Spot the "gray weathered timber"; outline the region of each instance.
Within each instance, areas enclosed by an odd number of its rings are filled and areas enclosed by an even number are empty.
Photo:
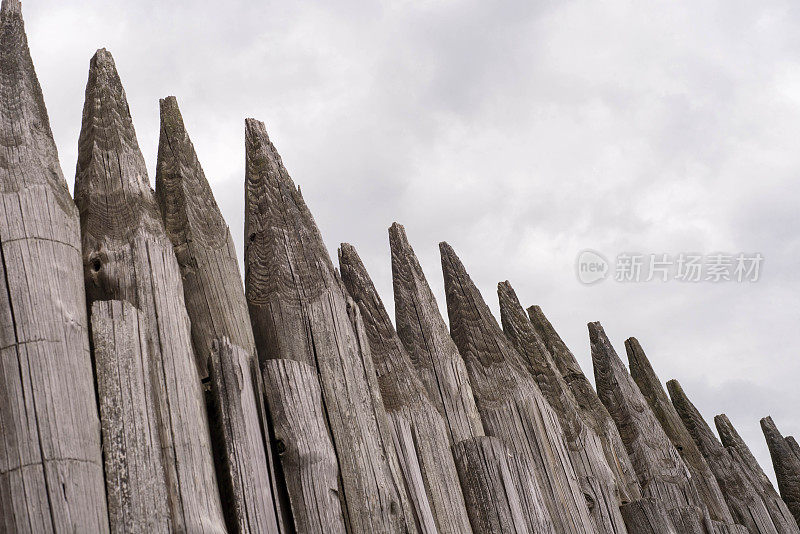
[[[328,432],[316,370],[308,364],[289,359],[276,359],[264,362],[263,371],[265,391],[278,448],[280,460],[285,477],[295,528],[298,533],[319,533],[342,534],[346,532],[344,518],[340,501],[339,470],[336,454]]]
[[[216,437],[218,428],[223,431],[215,442],[215,458],[223,463],[226,476],[219,477],[220,489],[227,521],[231,528],[240,532],[277,532],[280,505],[275,496],[279,495],[269,440],[264,441],[262,431],[269,427],[261,420],[259,408],[263,395],[258,371],[251,377],[251,364],[258,361],[233,239],[215,200],[186,129],[175,96],[160,100],[161,129],[156,172],[156,198],[182,274],[185,302],[191,323],[192,340],[202,377],[208,373],[209,359],[213,353],[217,359],[212,391],[215,404],[212,420],[212,432]],[[215,343],[221,343],[217,352],[213,348]],[[249,361],[241,361],[242,352]]]
[[[797,457],[800,458],[800,446],[796,440],[793,436],[787,436],[785,439],[790,448]]]
[[[629,532],[633,534],[683,534],[674,526],[666,509],[660,500],[652,498],[642,498],[626,504],[621,507],[621,511],[627,526]]]
[[[99,423],[89,348],[86,301],[82,285],[78,214],[63,177],[42,94],[28,48],[19,0],[3,0],[0,15],[0,271],[0,420],[0,532],[108,532]]]
[[[583,494],[565,444],[564,434],[554,411],[546,401],[533,378],[524,367],[521,357],[511,346],[461,262],[447,243],[441,243],[440,247],[451,335],[466,363],[478,408],[488,434],[502,439],[512,452],[523,474],[520,478],[531,477],[531,485],[538,484],[556,533],[572,534],[595,531],[586,500]]]
[[[314,366],[318,372],[325,412],[339,463],[343,491],[342,500],[350,533],[374,533],[415,531],[416,524],[393,447],[382,439],[381,427],[387,425],[386,414],[380,400],[376,403],[370,389],[369,362],[363,361],[358,342],[347,312],[345,290],[337,276],[318,229],[299,191],[291,180],[267,134],[263,123],[249,118],[246,122],[246,177],[245,250],[246,292],[259,358],[262,364],[276,358],[292,359]],[[296,475],[284,470],[286,479]]]
[[[391,252],[397,331],[431,399],[445,419],[468,512],[475,532],[507,533],[524,532],[515,518],[521,517],[527,532],[550,532],[550,519],[546,508],[537,495],[538,488],[521,482],[522,468],[500,440],[484,437],[484,429],[476,405],[465,364],[452,339],[419,263],[402,226],[394,222],[389,231]],[[496,488],[508,488],[508,475],[514,483],[514,490],[498,492]]]
[[[138,308],[148,319],[147,339],[152,359],[159,438],[170,501],[172,528],[179,531],[198,532],[226,532],[213,463],[208,425],[202,389],[192,348],[189,319],[184,304],[181,274],[169,239],[166,234],[147,175],[145,164],[139,149],[124,91],[110,53],[100,49],[91,61],[79,145],[75,189],[76,202],[80,210],[85,284],[88,300],[125,300]]]
[[[438,532],[458,534],[471,532],[470,525],[454,462],[445,421],[428,397],[428,393],[417,376],[409,356],[397,335],[380,298],[355,248],[344,242],[338,251],[341,276],[345,286],[360,310],[371,356],[376,371],[381,397],[386,410],[403,474],[419,471],[423,484],[416,492],[410,476],[406,475],[406,483],[410,490],[412,501],[428,501],[433,515]]]
[[[150,353],[147,318],[129,302],[116,300],[93,302],[91,315],[92,337],[102,429],[107,495],[110,525],[112,533],[170,533],[171,525],[168,490],[163,468],[158,429],[159,424],[156,408],[158,402],[154,397],[153,374],[157,371]]]
[[[735,450],[725,448],[718,440],[699,412],[689,400],[676,380],[669,380],[666,385],[672,401],[685,426],[716,477],[731,512],[736,522],[747,527],[750,532],[755,534],[783,532],[790,532],[776,527],[763,501],[751,480],[744,472],[746,468]]]
[[[586,421],[594,430],[601,440],[606,457],[615,474],[620,501],[624,504],[641,498],[641,490],[637,476],[615,423],[582,370],[576,359],[542,311],[539,306],[532,306],[527,309],[531,323],[550,354],[553,361],[578,402]]]
[[[731,422],[725,414],[720,414],[714,418],[723,446],[744,465],[743,472],[750,480],[763,500],[772,519],[779,530],[783,529],[789,532],[797,532],[797,525],[789,518],[793,515],[754,456]]]
[[[641,392],[609,341],[600,323],[594,322],[588,324],[596,385],[599,397],[616,423],[622,439],[625,444],[641,485],[643,496],[661,501],[668,513],[680,515],[683,508],[687,508],[691,511],[700,509],[702,502],[692,481],[690,473],[683,460],[662,428]],[[699,525],[702,515],[694,514],[695,523]]]
[[[781,497],[800,526],[800,460],[778,430],[771,417],[761,419],[760,424],[769,448]]]
[[[712,520],[728,523],[734,522],[716,478],[680,418],[638,340],[632,337],[625,341],[625,345],[631,375],[641,391],[662,428],[680,454],[689,470],[699,494],[709,513]]]
[[[498,283],[498,293],[503,330],[520,355],[544,396],[557,415],[564,433],[568,452],[585,496],[590,505],[589,508],[597,533],[626,533],[625,523],[619,509],[620,504],[617,489],[617,482],[611,467],[608,465],[600,438],[586,422],[574,396],[552,361],[548,351],[535,331],[509,282]]]

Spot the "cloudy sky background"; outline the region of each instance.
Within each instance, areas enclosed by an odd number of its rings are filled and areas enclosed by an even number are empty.
[[[799,250],[800,156],[800,4],[789,1],[596,2],[460,1],[313,2],[29,0],[23,4],[29,38],[67,180],[72,187],[88,62],[97,47],[107,47],[114,55],[127,92],[139,140],[153,181],[158,137],[158,98],[176,94],[197,151],[241,252],[243,217],[243,118],[261,118],[316,218],[332,255],[342,240],[356,245],[392,315],[393,311],[387,227],[394,221],[402,222],[446,314],[437,244],[445,239],[456,249],[491,307],[497,311],[496,282],[509,278],[524,305],[540,304],[591,377],[587,322],[600,319],[624,360],[624,338],[637,336],[663,381],[677,377],[710,423],[715,414],[727,412],[772,477],[771,463],[757,420],[770,413],[784,434],[800,434],[800,359]],[[613,258],[619,253],[760,252],[765,258],[758,283],[618,283],[610,279],[590,287],[576,281],[575,256],[587,247]]]

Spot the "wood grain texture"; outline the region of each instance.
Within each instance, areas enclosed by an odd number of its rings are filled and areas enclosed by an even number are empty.
[[[799,459],[800,457],[800,446],[796,440],[793,436],[787,436],[785,439],[787,443],[787,444],[793,452]]]
[[[625,345],[631,374],[662,428],[683,459],[690,472],[701,499],[708,511],[712,520],[728,523],[734,522],[716,478],[681,420],[638,340],[632,337],[625,341]]]
[[[735,449],[727,449],[721,444],[695,407],[688,399],[677,381],[671,379],[666,385],[672,401],[685,426],[716,477],[735,522],[744,525],[752,533],[792,532],[774,523],[763,500],[749,477],[745,474],[746,468]]]
[[[425,501],[433,514],[435,529],[442,533],[458,534],[472,532],[451,449],[445,420],[428,397],[428,393],[417,376],[409,356],[395,331],[390,319],[358,253],[352,245],[343,242],[338,252],[341,276],[345,286],[360,310],[370,354],[376,371],[381,397],[387,413],[395,447],[412,499],[419,510]],[[412,483],[418,472],[422,484]]]
[[[0,285],[0,489],[0,532],[38,533],[76,531],[108,532],[101,451],[100,430],[89,347],[87,309],[81,274],[79,219],[60,167],[42,92],[31,60],[19,0],[3,0],[0,12]]]
[[[339,470],[336,454],[328,432],[320,388],[315,369],[308,364],[288,359],[277,359],[264,362],[263,371],[265,391],[278,448],[280,461],[284,471],[296,532],[301,533],[319,533],[342,534],[346,532],[343,511],[340,501]]]
[[[159,423],[156,411],[157,379],[153,376],[158,372],[157,363],[151,356],[147,335],[149,331],[147,318],[128,301],[109,300],[93,302],[91,315],[92,337],[100,409],[109,517],[112,533],[162,533],[171,531],[169,493],[163,468],[158,429]]]
[[[669,513],[684,508],[699,510],[702,502],[692,481],[691,475],[683,460],[662,428],[641,392],[609,341],[600,323],[595,322],[588,324],[597,392],[616,424],[638,476],[644,497],[658,499]]]
[[[760,424],[770,452],[781,497],[797,522],[800,524],[800,460],[779,431],[771,417],[761,419]]]
[[[583,372],[575,357],[558,334],[539,306],[532,306],[527,309],[531,323],[550,354],[552,359],[577,401],[586,421],[600,438],[608,463],[612,468],[617,481],[617,486],[621,503],[630,502],[641,498],[641,490],[637,476],[615,423],[590,382]]]
[[[676,529],[664,505],[660,500],[652,498],[642,498],[622,506],[621,511],[627,526],[629,532],[633,534],[684,534]]]
[[[447,243],[441,243],[440,247],[451,335],[466,363],[479,411],[488,434],[502,439],[519,464],[521,487],[538,485],[542,500],[548,510],[554,532],[567,533],[593,532],[594,528],[586,499],[581,489],[566,446],[564,434],[554,410],[548,404],[531,375],[525,369],[520,355],[512,348],[459,259]],[[536,512],[537,500],[527,501],[528,497],[537,495],[521,488],[519,492],[527,516],[533,517],[526,507]]]
[[[148,319],[147,339],[156,370],[154,382],[159,437],[168,489],[173,530],[192,532],[226,532],[212,457],[208,424],[200,379],[191,342],[190,325],[184,302],[181,275],[170,241],[166,234],[138,145],[124,91],[110,53],[100,49],[91,60],[79,145],[75,189],[76,202],[80,210],[85,284],[88,301],[125,300],[138,308]]]
[[[257,363],[256,350],[232,236],[216,202],[186,129],[175,96],[160,100],[161,129],[156,172],[156,198],[182,274],[185,302],[191,323],[192,342],[202,377],[208,373],[209,357],[215,357],[215,378],[212,382],[215,409],[210,412],[216,459],[223,464],[224,475],[218,478],[227,522],[231,529],[241,532],[277,532],[280,513],[279,490],[269,441],[261,431],[269,428],[261,419],[259,407],[262,396],[260,372],[251,374],[251,366]]]
[[[621,504],[615,476],[607,461],[600,438],[586,421],[577,401],[553,362],[547,349],[534,329],[509,282],[498,283],[498,293],[503,330],[514,347],[522,357],[527,369],[534,378],[540,390],[558,417],[564,434],[568,452],[584,494],[590,505],[589,509],[597,533],[626,533],[625,523],[619,509]]]
[[[317,368],[325,412],[339,463],[343,491],[342,500],[349,532],[360,533],[404,532],[416,530],[416,521],[403,482],[394,448],[384,440],[382,431],[388,424],[382,403],[372,395],[370,381],[374,380],[372,362],[362,357],[357,338],[347,312],[346,291],[337,276],[318,229],[299,191],[294,185],[269,138],[263,123],[248,118],[246,122],[246,206],[245,231],[247,238],[245,252],[246,292],[258,353],[262,364],[276,358],[297,360]],[[286,479],[295,475],[284,470]]]

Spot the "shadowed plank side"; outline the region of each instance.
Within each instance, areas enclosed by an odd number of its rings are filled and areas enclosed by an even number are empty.
[[[103,440],[107,494],[111,531],[115,533],[140,532],[165,533],[171,531],[168,489],[163,469],[159,438],[153,373],[158,372],[151,357],[147,335],[148,329],[146,317],[128,301],[109,300],[93,302],[91,315],[92,335]]]
[[[616,424],[641,484],[643,497],[657,499],[662,503],[669,514],[677,513],[682,518],[681,509],[698,512],[693,517],[692,531],[703,532],[701,508],[703,504],[692,481],[690,473],[683,460],[662,428],[641,392],[608,339],[600,323],[594,322],[588,324],[593,364],[598,395]]]
[[[186,129],[175,96],[160,100],[161,129],[156,172],[156,198],[182,274],[185,304],[191,321],[192,340],[202,377],[207,375],[211,354],[216,358],[216,378],[212,382],[215,409],[210,411],[215,458],[225,466],[219,481],[227,522],[241,532],[278,532],[278,518],[282,508],[277,496],[282,494],[277,485],[270,443],[263,431],[268,431],[268,426],[262,421],[257,407],[262,401],[261,381],[257,372],[253,379],[244,377],[236,391],[230,381],[243,374],[250,376],[251,363],[257,363],[256,350],[232,236],[215,200]],[[242,352],[249,361],[241,361]]]
[[[700,497],[707,508],[712,520],[728,523],[734,522],[718,483],[710,468],[683,424],[638,340],[632,336],[625,343],[630,372],[664,431],[680,454],[689,470]]]
[[[621,511],[628,529],[633,534],[684,534],[677,530],[672,522],[666,509],[663,504],[659,500],[651,498],[642,498],[626,504],[621,507]]]
[[[800,459],[800,446],[796,440],[793,436],[788,436],[785,438],[788,445],[795,455]]]
[[[745,526],[753,534],[784,532],[790,532],[775,525],[762,499],[748,476],[744,472],[746,468],[735,449],[726,449],[718,440],[699,412],[688,399],[677,381],[671,380],[666,383],[671,400],[683,423],[717,479],[730,510],[736,522]]]
[[[87,309],[81,274],[79,217],[64,180],[43,97],[31,58],[19,0],[3,0],[0,10],[0,284],[0,418],[0,532],[108,531],[99,423],[89,346]]]
[[[246,167],[245,258],[246,294],[261,366],[275,358],[296,360],[317,368],[325,413],[338,459],[343,491],[341,496],[349,533],[374,533],[415,531],[416,523],[392,444],[385,442],[381,429],[387,427],[386,414],[380,399],[373,396],[368,368],[373,363],[363,361],[357,338],[347,312],[346,291],[337,277],[318,229],[299,191],[293,183],[267,133],[263,123],[250,118],[246,122]],[[286,479],[297,475],[283,470]]]
[[[125,94],[111,54],[100,49],[91,60],[78,150],[75,195],[81,218],[84,277],[88,301],[125,300],[138,308],[148,319],[146,335],[154,368],[154,384],[159,437],[169,498],[173,530],[192,532],[226,532],[212,457],[208,423],[202,389],[192,346],[189,320],[184,303],[181,275],[170,241],[166,234],[147,175],[146,167],[138,145]]]
[[[488,434],[502,439],[513,455],[520,470],[520,487],[538,485],[541,497],[549,513],[554,531],[567,534],[595,531],[586,500],[580,486],[564,441],[564,434],[556,415],[539,390],[533,377],[525,370],[520,355],[512,348],[459,259],[448,243],[440,243],[440,249],[449,317],[452,337],[466,363],[478,408]],[[526,499],[526,489],[519,489],[520,497]]]
[[[617,481],[620,501],[624,504],[641,498],[641,490],[637,476],[615,423],[580,367],[576,359],[556,331],[539,306],[532,306],[527,309],[531,323],[550,354],[553,362],[569,387],[578,403],[587,423],[592,427],[601,440],[608,463],[612,468]]]
[[[800,525],[800,460],[778,430],[771,417],[761,419],[760,424],[770,452],[781,497],[796,520]]]
[[[616,478],[606,459],[600,438],[586,422],[576,400],[552,361],[550,354],[533,328],[510,283],[506,281],[498,284],[498,293],[503,330],[523,360],[542,393],[558,417],[565,436],[567,448],[584,494],[590,504],[589,510],[598,533],[627,533],[623,518],[619,510],[620,504]]]
[[[344,242],[338,251],[341,276],[345,286],[360,310],[369,349],[376,372],[382,401],[385,406],[402,471],[407,474],[418,470],[422,480],[422,487],[412,495],[412,500],[428,501],[439,532],[457,534],[472,532],[454,462],[445,421],[430,400],[414,369],[409,356],[397,335],[380,298],[355,248]],[[406,485],[413,490],[417,487],[410,482],[410,476],[406,475]]]

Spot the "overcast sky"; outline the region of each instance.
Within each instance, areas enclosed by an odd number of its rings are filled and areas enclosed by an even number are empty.
[[[72,188],[88,62],[97,47],[112,51],[127,92],[139,140],[153,180],[158,137],[158,98],[175,94],[200,159],[242,255],[244,117],[263,120],[292,177],[301,188],[333,256],[340,241],[350,242],[359,250],[391,314],[393,309],[387,227],[394,221],[402,222],[446,314],[437,242],[447,240],[459,254],[489,304],[497,311],[496,282],[509,278],[524,305],[540,304],[591,377],[587,322],[600,320],[625,362],[623,340],[636,335],[663,381],[677,377],[711,424],[714,414],[727,413],[772,477],[771,463],[757,420],[770,413],[783,434],[800,434],[800,357],[798,205],[800,201],[800,3],[789,1],[596,2],[464,1],[317,2],[29,0],[23,3],[29,40],[67,180]],[[581,285],[575,274],[576,256],[588,247],[613,260],[620,253],[760,252],[764,258],[757,283],[620,283],[610,279],[591,286]]]

